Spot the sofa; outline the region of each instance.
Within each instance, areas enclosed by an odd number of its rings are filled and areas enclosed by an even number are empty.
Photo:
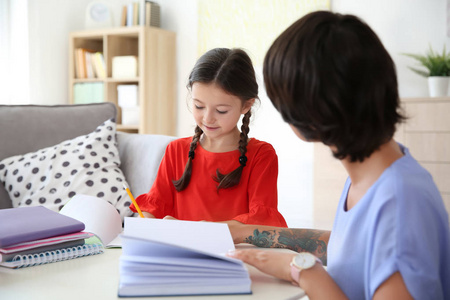
[[[167,145],[175,137],[160,135],[136,134],[122,132],[115,130],[115,119],[118,111],[113,103],[103,103],[76,105],[0,105],[0,136],[2,141],[0,147],[0,191],[0,209],[30,205],[49,205],[53,210],[58,210],[76,193],[88,194],[103,198],[117,208],[122,217],[133,214],[126,206],[130,204],[130,200],[120,183],[125,180],[134,196],[148,192],[155,178],[161,160]],[[118,180],[115,185],[102,192],[95,191],[95,187],[103,183]],[[100,174],[101,183],[96,184],[93,177]],[[58,195],[58,198],[50,200],[50,196]],[[120,201],[121,207],[116,206]]]

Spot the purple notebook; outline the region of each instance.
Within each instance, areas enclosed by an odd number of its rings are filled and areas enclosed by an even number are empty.
[[[68,234],[81,231],[85,229],[84,223],[72,218],[53,211],[43,206],[36,206],[34,207],[27,207],[4,209],[0,209],[0,247],[7,247],[16,244],[56,236]]]

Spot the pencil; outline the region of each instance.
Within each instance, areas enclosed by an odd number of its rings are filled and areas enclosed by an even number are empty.
[[[144,216],[131,192],[128,186],[124,183],[123,182],[123,186],[124,188],[127,192],[135,207],[137,211],[141,218],[144,218]]]

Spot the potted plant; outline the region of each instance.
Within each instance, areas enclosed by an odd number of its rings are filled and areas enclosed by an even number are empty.
[[[404,53],[406,54],[403,54],[414,59],[420,63],[426,70],[415,68],[417,67],[410,67],[408,68],[420,75],[428,78],[429,92],[431,97],[440,97],[448,95],[448,90],[450,71],[450,54],[446,52],[445,44],[443,49],[442,54],[435,51],[430,47],[429,51],[425,55]]]

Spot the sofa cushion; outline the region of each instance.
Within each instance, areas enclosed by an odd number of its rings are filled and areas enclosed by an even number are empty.
[[[134,134],[119,132],[117,134],[117,139],[119,147],[119,152],[122,164],[121,168],[125,175],[130,186],[131,191],[135,197],[149,191],[156,177],[158,169],[166,148],[169,142],[175,139],[175,137],[162,135]]]
[[[12,156],[36,151],[43,148],[57,144],[65,140],[74,138],[78,136],[87,134],[93,131],[100,124],[106,120],[116,117],[117,113],[116,106],[112,103],[106,102],[102,103],[79,105],[58,105],[54,106],[42,105],[0,105],[0,136],[1,140],[0,155],[0,160]],[[12,207],[11,201],[2,184],[0,186],[0,209]]]
[[[122,218],[132,214],[128,207],[131,203],[124,188],[125,178],[120,168],[120,160],[115,136],[116,132],[116,123],[111,118],[100,125],[91,133],[77,137],[73,139],[64,141],[59,144],[22,155],[17,155],[0,161],[0,180],[6,188],[12,201],[13,207],[42,205],[58,212],[66,202],[76,194],[85,194],[101,198],[115,206]]]

